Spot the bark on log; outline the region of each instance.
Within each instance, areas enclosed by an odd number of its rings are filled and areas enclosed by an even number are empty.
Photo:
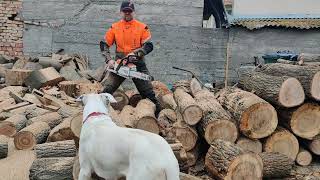
[[[185,122],[190,125],[194,125],[198,123],[201,119],[203,115],[202,109],[198,106],[192,96],[185,92],[183,89],[179,88],[175,90],[174,94],[174,98],[177,103],[177,107],[181,114]]]
[[[303,103],[305,99],[305,95],[304,90],[300,82],[296,78],[288,77],[273,76],[269,75],[259,72],[244,72],[240,74],[239,84],[241,88],[246,90],[255,94],[267,101],[271,103],[279,106],[288,108],[297,106]]]
[[[308,147],[310,151],[316,155],[320,155],[320,135],[319,135],[315,137],[314,138],[314,139],[308,143]]]
[[[29,119],[27,123],[27,125],[29,125],[36,122],[45,122],[49,124],[47,125],[49,125],[51,129],[60,124],[62,121],[63,120],[60,114],[56,112],[51,112],[53,113],[47,113],[43,115]]]
[[[72,97],[76,97],[77,93],[76,94],[77,90],[77,84],[79,84],[79,81],[63,81],[61,82],[60,82],[58,86],[59,86],[60,90],[65,92],[68,96]]]
[[[162,108],[165,109],[170,109],[175,110],[177,106],[177,105],[174,99],[173,94],[174,93],[171,93],[167,94],[161,97],[159,100],[160,103]]]
[[[127,95],[121,90],[116,90],[113,94],[114,98],[116,99],[117,103],[111,103],[111,107],[112,106],[114,110],[120,110],[120,112],[123,108],[125,106],[129,104],[129,99]]]
[[[185,92],[190,94],[191,93],[190,86],[190,81],[188,80],[178,80],[180,81],[176,81],[173,85],[173,90],[175,91],[179,88],[180,88],[185,91]]]
[[[62,141],[46,143],[36,145],[34,149],[36,154],[36,157],[38,158],[42,158],[65,157],[75,157],[77,149],[76,150],[75,142],[72,140],[68,140],[66,141]]]
[[[14,143],[16,148],[20,150],[25,149],[31,149],[37,144],[45,142],[49,134],[50,130],[50,128],[48,124],[44,122],[36,122],[30,125],[25,128],[24,128],[14,136]]]
[[[12,98],[8,98],[10,99],[7,99],[1,102],[0,105],[0,112],[3,111],[4,108],[12,105],[16,104],[14,99]]]
[[[33,163],[30,169],[30,174],[29,176],[30,180],[54,180],[52,179],[58,180],[71,179],[73,178],[72,173],[73,166],[74,162],[74,157],[61,157],[59,158],[44,158],[36,159]]]
[[[269,103],[257,96],[252,93],[248,92],[235,88],[231,88],[229,89],[223,89],[220,93],[218,100],[222,106],[230,112],[233,116],[237,122],[239,129],[242,133],[244,135],[250,138],[257,139],[263,138],[269,136],[276,129],[278,122],[277,113],[273,106],[272,107]]]
[[[0,159],[5,158],[7,157],[8,153],[8,145],[9,137],[2,135],[0,135]]]
[[[137,118],[134,107],[130,106],[131,105],[126,105],[126,107],[125,105],[119,115],[119,117],[122,121],[126,127],[133,128],[135,127],[135,124],[138,119]]]
[[[48,137],[47,142],[52,142],[68,140],[73,140],[74,136],[71,130],[70,126],[71,120],[73,118],[66,118],[68,119],[64,119],[61,124],[58,125],[52,129]]]
[[[263,163],[261,158],[257,154],[251,153],[244,153],[244,151],[232,143],[218,139],[213,141],[209,149],[205,158],[205,166],[208,172],[219,179],[262,179],[263,167]]]
[[[31,87],[33,89],[39,89],[40,87],[51,86],[57,85],[60,82],[64,80],[64,79],[53,67],[49,67],[49,68],[42,69],[37,71],[34,71],[26,78],[25,83],[26,85]]]
[[[173,125],[177,120],[176,114],[174,110],[170,109],[162,109],[164,110],[160,111],[158,118],[158,122],[160,130],[160,135],[166,137],[168,134]]]
[[[179,163],[180,164],[184,164],[187,160],[187,154],[181,143],[173,143],[175,144],[170,144],[170,146],[174,153]]]
[[[202,87],[200,83],[196,78],[192,78],[190,81],[190,91],[192,96],[195,97],[195,94],[202,90]]]
[[[187,160],[188,167],[189,165],[190,167],[195,165],[200,155],[200,145],[198,142],[197,145],[191,150],[186,152]]]
[[[299,53],[298,59],[298,63],[301,65],[308,62],[320,62],[320,54],[315,54],[305,53],[301,53],[300,55]]]
[[[188,174],[187,174],[180,172],[180,180],[201,180],[201,179],[195,176]]]
[[[263,177],[266,178],[281,178],[289,176],[294,164],[294,161],[285,155],[278,153],[262,152],[264,153],[259,153],[260,157],[262,158],[263,164]]]
[[[225,110],[223,108],[220,104],[216,99],[213,93],[205,89],[199,91],[195,95],[195,99],[197,104],[202,110],[204,115],[198,126],[199,133],[204,137],[209,144],[216,139],[220,139],[232,142],[235,142],[238,136],[238,130],[229,113]]]
[[[262,144],[259,140],[255,140],[244,137],[240,137],[237,141],[236,143],[237,145],[238,146],[244,150],[247,151],[255,153],[261,153],[262,151]]]
[[[269,64],[265,64],[262,68],[258,69],[258,71],[262,71],[264,73],[275,76],[286,76],[293,77],[298,79],[302,85],[307,96],[316,100],[320,100],[320,84],[319,86],[320,80],[320,66],[301,66],[285,64],[273,63]]]
[[[160,130],[158,125],[157,120],[155,117],[155,108],[156,110],[155,104],[153,104],[150,100],[146,99],[142,99],[137,105],[135,109],[137,118],[138,119],[135,124],[135,128],[144,130],[158,134]]]
[[[168,89],[167,85],[162,82],[158,81],[152,81],[151,83],[153,87],[154,93],[155,91],[156,97],[158,97],[159,98],[163,96],[164,95],[169,94],[172,92]]]
[[[39,57],[39,64],[43,66],[43,68],[52,67],[54,67],[58,72],[62,67],[63,65],[58,61],[54,59],[51,58],[53,57]]]
[[[0,123],[0,135],[5,135],[9,137],[11,137],[13,136],[19,131],[25,127],[26,127],[27,119],[24,115],[20,115],[18,114],[11,117]]]
[[[131,107],[136,107],[136,105],[137,105],[139,101],[143,99],[141,95],[135,90],[129,90],[124,93],[128,96],[129,100],[129,105],[133,106]]]
[[[287,130],[283,128],[279,127],[272,135],[267,138],[263,148],[265,152],[277,152],[283,154],[287,156],[293,160],[295,160],[297,155],[299,151],[299,143],[296,137],[291,133]]]
[[[17,85],[21,86],[25,84],[25,81],[27,78],[32,72],[32,70],[18,69],[9,69],[11,70],[6,70],[5,81],[6,79],[6,85],[9,86],[13,85]]]
[[[308,139],[310,140],[320,133],[320,106],[314,103],[306,103],[301,106],[297,108],[287,109],[278,109],[278,113],[281,118],[280,124],[281,122],[285,127],[290,128],[293,133],[298,136],[302,138]]]
[[[306,150],[301,147],[300,148],[296,158],[296,163],[302,166],[308,166],[312,161],[312,156],[310,152]]]

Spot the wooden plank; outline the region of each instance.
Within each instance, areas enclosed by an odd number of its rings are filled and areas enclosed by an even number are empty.
[[[37,71],[33,71],[27,79],[26,77],[25,83],[28,87],[29,85],[33,90],[33,88],[38,89],[42,87],[48,86],[52,86],[56,85],[60,82],[64,80],[64,79],[53,67],[49,67],[49,68],[42,69]]]
[[[21,102],[23,103],[18,103],[18,104],[7,107],[6,107],[2,110],[6,112],[16,109],[29,105],[29,102]]]

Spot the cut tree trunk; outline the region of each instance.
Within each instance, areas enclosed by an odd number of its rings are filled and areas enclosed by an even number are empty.
[[[156,97],[160,98],[161,97],[164,95],[172,93],[168,88],[167,85],[162,82],[158,81],[152,81],[153,90],[155,93]]]
[[[137,105],[135,109],[137,118],[138,119],[135,124],[135,128],[144,130],[158,134],[160,130],[158,125],[157,120],[155,117],[155,111],[156,109],[155,104],[153,104],[150,100],[146,99],[142,99]]]
[[[257,139],[263,138],[269,136],[276,129],[278,122],[277,113],[274,107],[264,100],[252,93],[235,88],[231,88],[229,89],[225,89],[221,90],[218,100],[223,107],[230,112],[237,122],[239,129],[242,133],[244,135],[250,138]]]
[[[62,122],[62,118],[60,114],[56,112],[51,112],[53,113],[47,113],[43,115],[29,119],[27,123],[27,125],[29,125],[36,122],[47,122],[51,129],[53,128]]]
[[[39,57],[39,64],[43,66],[43,68],[52,67],[54,67],[58,72],[62,67],[63,65],[58,61],[54,59],[51,58],[53,57]]]
[[[186,162],[187,160],[187,154],[181,143],[176,143],[172,144],[169,144],[177,159],[180,165],[181,164],[182,164]]]
[[[252,153],[246,153],[240,148],[232,143],[218,139],[213,141],[209,149],[205,158],[205,166],[208,172],[219,179],[232,179],[236,180],[245,179],[262,179],[263,168],[263,164],[262,160],[259,155]]]
[[[315,137],[314,138],[314,139],[308,143],[308,147],[310,151],[316,155],[320,155],[320,135],[319,135]]]
[[[71,120],[73,118],[67,118],[63,120],[62,123],[61,123],[52,129],[48,137],[47,142],[52,142],[68,140],[73,140],[74,136],[71,130],[70,126]]]
[[[237,145],[238,146],[244,150],[247,151],[255,153],[261,153],[262,151],[262,144],[259,140],[255,140],[244,137],[240,137],[237,141],[236,143]]]
[[[36,145],[34,149],[36,154],[37,159],[38,158],[65,157],[74,157],[76,156],[76,152],[77,150],[75,144],[73,140],[68,140],[66,141],[62,141],[46,143]]]
[[[190,91],[193,97],[195,97],[195,94],[202,90],[202,87],[200,83],[196,78],[192,78],[190,82]]]
[[[21,86],[24,85],[25,81],[27,78],[32,72],[32,70],[18,69],[9,69],[11,70],[6,70],[5,81],[6,79],[6,85],[10,86],[13,85],[17,85]]]
[[[133,128],[135,127],[135,122],[136,124],[137,119],[134,107],[130,106],[131,105],[126,105],[126,107],[125,105],[119,115],[119,119],[121,119],[124,123],[126,127]]]
[[[241,88],[246,90],[250,92],[254,92],[255,94],[271,103],[279,106],[288,108],[297,106],[303,103],[305,99],[304,89],[301,84],[296,78],[290,77],[271,76],[260,72],[244,72],[240,74],[239,84]]]
[[[310,152],[300,147],[299,151],[296,158],[296,163],[302,166],[308,166],[312,161],[312,156]]]
[[[281,118],[280,124],[281,123],[286,127],[290,129],[296,135],[302,138],[308,139],[310,140],[320,133],[320,106],[314,103],[306,103],[301,106],[297,108],[287,109],[278,109],[278,113]]]
[[[6,158],[8,154],[8,147],[9,137],[2,135],[0,135],[0,159]]]
[[[261,68],[257,70],[262,72],[273,76],[287,76],[296,78],[299,80],[303,87],[307,96],[316,100],[320,100],[320,70],[320,66],[301,66],[286,64],[274,63],[270,63],[272,64],[266,64]]]
[[[37,144],[45,142],[48,136],[50,131],[50,127],[47,123],[43,122],[36,122],[32,124],[23,129],[14,136],[14,143],[16,148],[20,150],[25,149],[31,149]]]
[[[121,110],[120,111],[124,108],[123,107],[129,104],[129,99],[127,95],[121,90],[116,90],[113,94],[114,98],[116,99],[117,103],[111,103],[111,107],[112,105],[113,109],[117,110]]]
[[[294,161],[285,155],[278,153],[262,152],[264,153],[259,153],[260,157],[262,158],[263,164],[263,177],[266,178],[281,178],[289,176],[294,164]]]
[[[79,146],[80,135],[82,126],[83,118],[83,114],[81,113],[79,113],[75,115],[71,118],[70,124],[70,128],[73,134],[73,138],[75,142],[75,144],[78,150]]]
[[[65,92],[68,96],[75,97],[76,97],[77,93],[76,94],[77,90],[77,84],[79,84],[79,81],[63,81],[61,82],[60,82],[58,86],[59,86],[60,90]]]
[[[264,146],[264,151],[267,152],[277,152],[283,154],[287,156],[293,160],[295,160],[297,155],[299,151],[299,143],[296,137],[291,133],[287,130],[283,128],[279,127],[272,135],[267,138],[265,143]]]
[[[11,117],[0,123],[0,135],[5,135],[9,137],[11,137],[13,136],[19,131],[25,127],[26,127],[27,119],[24,115],[20,115],[18,114]]]
[[[79,96],[84,94],[95,93],[99,93],[101,92],[103,87],[102,86],[100,83],[97,82],[93,83],[89,82],[87,83],[81,83],[77,84],[76,88],[77,86],[76,96]]]
[[[42,87],[49,86],[54,86],[58,84],[60,82],[64,80],[64,79],[53,67],[49,67],[49,68],[42,69],[37,71],[34,71],[26,78],[25,83],[26,85],[31,87],[33,90],[33,88],[38,89]]]
[[[177,105],[174,99],[173,94],[174,93],[171,93],[167,94],[161,97],[159,100],[160,103],[162,108],[165,109],[170,109],[175,110],[177,106]]]
[[[312,62],[320,62],[320,54],[315,54],[305,53],[301,53],[300,55],[299,53],[298,59],[298,63],[301,65],[305,63]]]
[[[177,107],[180,112],[182,115],[183,119],[186,123],[190,125],[194,125],[198,123],[201,119],[203,115],[202,109],[198,106],[192,96],[187,93],[182,89],[181,88],[177,88],[174,93],[174,98],[177,103],[178,106]]]
[[[235,142],[238,136],[238,130],[235,123],[233,121],[230,114],[225,110],[223,108],[220,104],[216,99],[213,93],[207,90],[200,90],[195,95],[195,99],[197,104],[202,110],[204,115],[202,119],[199,124],[198,128],[200,133],[206,140],[210,144],[213,140],[218,139],[227,140],[225,141]]]
[[[30,174],[29,176],[30,180],[51,180],[55,179],[56,180],[71,179],[73,178],[72,173],[74,161],[74,157],[61,157],[57,158],[44,158],[36,159],[33,163],[30,169]]]
[[[136,107],[136,105],[137,105],[139,101],[143,99],[141,95],[135,90],[129,90],[124,93],[128,96],[129,100],[129,105],[133,106],[131,107]]]

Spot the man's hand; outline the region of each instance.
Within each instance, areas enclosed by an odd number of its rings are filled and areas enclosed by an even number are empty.
[[[130,53],[125,57],[128,57],[128,63],[133,63],[134,64],[138,62],[139,60],[139,59],[134,53]]]

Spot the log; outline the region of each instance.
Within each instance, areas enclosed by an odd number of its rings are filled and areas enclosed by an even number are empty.
[[[27,95],[26,93],[23,97],[23,101],[30,102],[28,103],[35,104],[39,107],[41,107],[42,103],[40,101],[35,95],[27,93]]]
[[[1,135],[0,136],[0,159],[6,158],[8,154],[8,144],[9,138],[7,136]]]
[[[25,128],[24,128],[14,136],[14,143],[16,148],[20,150],[25,149],[31,149],[37,144],[45,142],[50,131],[50,128],[48,124],[44,122],[36,122],[30,125]]]
[[[192,175],[188,174],[187,174],[180,172],[180,180],[201,180],[201,179]]]
[[[49,143],[37,144],[34,149],[36,154],[36,157],[39,158],[66,157],[75,157],[77,149],[76,150],[75,142],[72,140],[69,140],[65,141],[51,142]]]
[[[213,141],[206,155],[205,160],[205,166],[207,170],[211,175],[220,179],[262,179],[263,168],[263,164],[262,160],[259,155],[252,153],[246,153],[240,148],[232,143],[218,139]]]
[[[174,98],[177,103],[177,107],[181,114],[185,122],[190,125],[194,125],[198,123],[201,119],[203,115],[203,113],[201,109],[196,103],[192,96],[185,92],[183,89],[179,88],[175,90],[174,94]]]
[[[158,118],[158,123],[160,130],[160,135],[166,137],[168,134],[173,125],[177,120],[176,114],[174,110],[170,109],[164,109],[160,111]]]
[[[64,79],[68,81],[72,81],[81,80],[82,78],[78,73],[76,70],[76,68],[71,66],[64,66],[59,70],[61,71],[59,71],[62,77],[64,77]]]
[[[83,114],[81,113],[79,113],[77,114],[72,117],[71,116],[70,124],[70,128],[73,134],[73,139],[75,142],[75,144],[78,150],[79,147],[79,145],[80,135],[82,126],[83,118]]]
[[[308,147],[310,151],[316,155],[320,155],[320,135],[316,136],[315,136],[313,140],[308,143]]]
[[[171,93],[171,92],[167,86],[167,85],[162,82],[158,81],[152,81],[151,83],[153,87],[153,91],[155,92],[156,96],[156,97],[160,97],[167,94]]]
[[[39,57],[39,64],[43,66],[43,68],[52,67],[54,67],[58,72],[62,67],[63,65],[58,61],[54,59],[51,58],[53,57]]]
[[[200,83],[196,78],[192,78],[190,81],[190,91],[192,96],[195,97],[195,94],[202,90],[202,87]]]
[[[114,98],[116,99],[117,103],[111,103],[111,107],[112,105],[113,109],[117,110],[121,110],[120,111],[124,108],[123,107],[129,104],[129,99],[127,95],[121,90],[116,90],[113,94]]]
[[[73,140],[74,136],[71,130],[70,126],[71,120],[73,118],[66,118],[58,125],[51,130],[47,140],[47,142],[52,142],[68,140]]]
[[[278,58],[277,63],[290,64],[295,65],[298,63],[296,61],[292,61],[283,59],[279,59]]]
[[[173,86],[173,90],[176,91],[176,89],[180,88],[185,91],[185,92],[190,94],[191,93],[190,86],[190,81],[188,80],[181,80],[174,82]]]
[[[13,136],[19,131],[25,127],[26,127],[27,119],[24,115],[20,115],[18,114],[11,117],[0,123],[0,135],[5,135],[9,137],[11,137]]]
[[[40,180],[38,179],[45,180],[51,180],[55,179],[57,180],[68,179],[72,179],[72,172],[74,161],[74,157],[60,157],[58,158],[44,158],[36,159],[33,163],[30,169],[30,174],[29,176],[30,180]]]
[[[178,142],[179,143],[169,144],[171,148],[174,153],[174,154],[177,159],[179,163],[180,164],[184,164],[187,160],[187,154],[185,150],[184,149],[182,144]]]
[[[241,137],[237,140],[236,145],[238,146],[244,150],[247,151],[255,153],[261,153],[262,151],[262,144],[259,140],[255,140],[244,137]]]
[[[302,138],[309,139],[309,140],[313,139],[316,135],[320,134],[320,106],[314,103],[306,103],[301,106],[297,108],[287,109],[278,109],[279,117],[280,115],[281,119],[280,123],[281,123],[286,127],[290,129],[294,134]]]
[[[77,88],[77,84],[80,82],[76,81],[63,81],[61,82],[60,82],[58,86],[59,86],[60,90],[65,92],[68,96],[75,97],[76,97]]]
[[[15,104],[15,100],[12,98],[10,98],[5,100],[1,102],[0,103],[0,111],[3,111],[4,108]]]
[[[237,122],[239,129],[242,133],[244,135],[250,138],[257,139],[263,138],[269,136],[276,129],[278,122],[277,113],[274,107],[264,100],[252,93],[248,92],[235,88],[231,88],[227,89],[221,90],[218,100],[223,107],[230,112]]]
[[[299,165],[304,166],[308,166],[312,161],[312,156],[310,152],[301,147],[300,148],[296,158],[296,163]]]
[[[271,63],[270,64],[266,64],[259,69],[257,70],[267,74],[274,76],[287,76],[296,78],[299,80],[303,87],[306,95],[307,96],[316,100],[320,100],[320,84],[319,86],[320,80],[320,66],[300,66],[287,64]]]
[[[129,90],[124,93],[127,95],[127,96],[129,100],[129,105],[133,106],[131,107],[136,107],[139,101],[143,99],[141,95],[135,90]]]
[[[209,144],[216,139],[220,139],[232,142],[235,142],[238,136],[238,130],[235,123],[232,119],[230,114],[225,110],[223,108],[220,104],[216,99],[213,93],[205,89],[198,91],[195,95],[195,99],[197,104],[202,110],[204,115],[198,126],[199,133],[204,137]]]
[[[147,99],[142,99],[137,105],[135,109],[136,115],[138,120],[135,123],[135,128],[140,129],[151,132],[157,134],[159,134],[160,129],[159,128],[155,114],[156,107],[155,106],[151,101]]]
[[[125,126],[130,128],[134,128],[136,123],[137,123],[137,119],[138,120],[136,115],[134,114],[136,113],[134,107],[130,106],[131,105],[126,105],[126,107],[125,105],[119,115],[119,119],[121,119],[124,123]]]
[[[190,167],[195,165],[197,161],[200,156],[200,145],[198,142],[197,145],[191,150],[186,152],[187,160],[188,167],[189,165]]]
[[[159,100],[160,103],[162,108],[165,109],[170,109],[175,110],[177,106],[177,105],[174,99],[173,94],[174,93],[171,93],[167,94],[161,97]]]
[[[295,160],[297,155],[299,151],[299,143],[296,137],[291,133],[287,130],[281,127],[279,127],[272,135],[267,138],[265,143],[263,149],[265,152],[277,152],[281,154],[283,154],[287,156],[293,160]]]
[[[320,62],[320,54],[303,53],[302,53],[300,53],[297,60],[299,61],[297,62],[301,65],[308,62]]]
[[[304,90],[300,82],[296,78],[290,77],[273,76],[269,75],[259,72],[243,72],[240,76],[239,80],[239,84],[242,89],[252,92],[267,101],[271,103],[279,106],[288,108],[293,107],[300,105],[304,102],[305,98]]]
[[[3,108],[3,111],[7,112],[13,110],[18,109],[22,107],[24,107],[30,105],[30,103],[28,102],[23,102],[16,104]]]
[[[43,115],[29,119],[27,123],[27,125],[29,125],[36,122],[47,122],[51,129],[53,128],[62,122],[62,118],[60,114],[56,112],[51,112],[53,113],[47,113]]]
[[[18,69],[8,69],[6,72],[5,78],[6,80],[6,84],[7,86],[16,85],[20,85],[20,86],[24,85],[27,78],[33,71],[32,70]]]
[[[0,67],[3,67],[7,69],[12,69],[13,67],[13,63],[7,63],[3,64],[0,64]]]
[[[43,68],[42,65],[41,65],[37,62],[27,62],[23,68],[23,69],[35,71],[35,70],[39,70]]]
[[[78,180],[80,171],[80,167],[79,156],[77,155],[74,159],[73,169],[72,172],[73,180]]]
[[[37,71],[33,71],[25,80],[25,84],[33,89],[38,89],[42,87],[49,86],[54,86],[58,84],[60,82],[64,80],[64,79],[53,67],[49,67],[49,68],[42,69]]]
[[[262,152],[264,153],[259,153],[260,157],[262,158],[263,164],[263,177],[266,178],[281,178],[289,176],[294,164],[294,161],[286,156],[282,154],[278,153]]]

